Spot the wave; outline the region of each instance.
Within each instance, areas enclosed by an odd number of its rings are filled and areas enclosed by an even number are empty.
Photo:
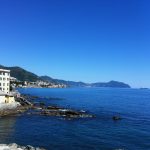
[[[0,150],[46,150],[42,148],[37,148],[30,145],[24,146],[17,145],[16,143],[11,143],[13,144],[0,144]]]

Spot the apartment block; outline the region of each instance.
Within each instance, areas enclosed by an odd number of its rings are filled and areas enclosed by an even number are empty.
[[[10,90],[10,70],[0,69],[0,91],[2,91],[7,94],[9,94]]]

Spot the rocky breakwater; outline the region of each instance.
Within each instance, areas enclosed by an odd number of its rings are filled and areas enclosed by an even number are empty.
[[[95,117],[94,115],[86,113],[86,112],[82,110],[80,111],[78,111],[71,109],[64,108],[56,106],[47,106],[49,107],[41,108],[41,111],[39,113],[40,115],[47,116],[54,116],[68,118],[72,119],[75,118],[91,118]],[[36,108],[34,109],[38,109],[40,108]]]
[[[12,144],[0,144],[0,150],[45,150],[45,149],[37,147],[37,148],[29,145],[25,146],[21,146],[14,143]]]
[[[80,110],[78,110],[70,109],[54,105],[47,106],[47,104],[45,104],[45,103],[41,101],[42,102],[38,102],[37,99],[46,99],[47,101],[52,100],[62,100],[62,98],[58,98],[54,97],[55,98],[49,97],[51,98],[47,97],[41,97],[28,95],[24,95],[22,96],[28,100],[28,101],[32,102],[32,110],[26,113],[29,115],[36,115],[49,116],[53,116],[73,119],[74,118],[91,118],[95,117],[94,115],[86,113],[86,111]]]
[[[28,115],[34,115],[49,116],[49,117],[52,116],[64,118],[68,119],[83,118],[91,118],[95,117],[94,115],[86,113],[85,111],[81,110],[77,111],[77,110],[65,108],[57,106],[46,106],[43,102],[42,104],[40,103],[38,104],[37,102],[36,105],[33,105],[31,110],[26,113]],[[40,106],[37,106],[38,105]]]

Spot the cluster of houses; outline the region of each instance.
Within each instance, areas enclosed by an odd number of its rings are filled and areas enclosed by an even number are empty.
[[[10,70],[0,69],[0,104],[7,104],[14,103],[15,101],[15,99],[13,93],[10,92]]]
[[[68,87],[64,84],[57,84],[44,81],[39,80],[35,82],[23,81],[19,81],[15,78],[10,77],[12,78],[10,78],[11,84],[11,86],[14,88],[18,87],[21,88],[64,88]]]
[[[32,82],[25,82],[24,85],[26,87],[38,87],[51,88],[66,88],[66,85],[64,84],[56,84],[44,81],[38,80],[40,81]]]

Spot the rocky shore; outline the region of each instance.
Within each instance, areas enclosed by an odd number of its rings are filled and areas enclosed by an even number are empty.
[[[0,150],[45,150],[45,149],[37,147],[37,148],[29,145],[25,146],[21,146],[16,144],[17,143],[14,143],[10,144],[0,144]]]
[[[59,117],[70,120],[72,119],[83,118],[92,118],[96,117],[95,115],[87,113],[86,111],[82,110],[76,110],[68,108],[61,107],[56,105],[48,105],[43,102],[42,101],[38,102],[38,99],[43,99],[50,100],[54,99],[55,100],[61,100],[61,98],[55,98],[41,97],[29,95],[21,95],[21,97],[16,98],[17,103],[21,104],[19,105],[14,109],[4,109],[0,110],[0,117],[11,116],[19,116],[24,114],[27,115],[37,115],[50,117],[51,116]],[[112,120],[114,121],[118,121],[123,119],[120,116],[116,115],[114,116],[112,116]]]
[[[16,143],[11,143],[13,144],[0,144],[0,150],[45,150],[47,149],[36,147],[34,147],[30,145],[24,146],[17,145]],[[117,150],[126,150],[124,149],[114,149]]]
[[[47,106],[45,103],[41,102],[36,102],[36,99],[40,98],[40,97],[28,95],[22,95],[21,97],[17,98],[16,97],[16,101],[22,104],[14,109],[5,109],[0,111],[0,117],[9,116],[16,116],[24,114],[29,115],[36,115],[47,116],[51,116],[62,117],[67,119],[84,118],[91,118],[95,117],[94,115],[86,113],[86,112],[82,110],[80,111],[75,110],[62,107],[58,106]],[[47,99],[49,99],[48,97]],[[35,102],[37,103],[34,103]]]
[[[78,111],[70,109],[63,108],[56,106],[49,106],[44,108],[38,107],[32,107],[36,110],[37,110],[39,111],[34,111],[27,114],[41,115],[46,116],[54,116],[68,118],[68,119],[71,118],[69,119],[73,118],[71,119],[76,118],[91,118],[95,117],[94,115],[90,114],[88,114],[84,111]]]
[[[32,107],[29,106],[19,106],[14,109],[8,109],[0,110],[0,117],[9,116],[16,116],[20,115],[24,113]]]

